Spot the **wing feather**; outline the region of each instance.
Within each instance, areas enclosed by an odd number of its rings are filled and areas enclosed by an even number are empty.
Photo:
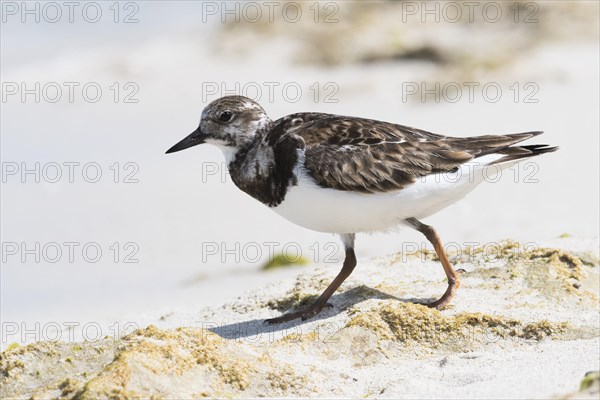
[[[321,186],[341,190],[349,190],[367,193],[382,192],[400,189],[412,183],[420,177],[435,173],[454,171],[463,164],[477,157],[501,151],[516,143],[537,135],[542,132],[531,132],[508,135],[489,135],[466,138],[449,137],[406,126],[367,119],[317,113],[293,114],[276,121],[268,136],[269,144],[293,138],[297,142],[301,142],[305,152],[304,166],[313,179]],[[516,156],[525,152],[504,150],[508,156]]]

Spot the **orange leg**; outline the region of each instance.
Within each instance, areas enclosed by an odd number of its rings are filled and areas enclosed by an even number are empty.
[[[432,308],[443,309],[451,301],[454,296],[456,291],[460,285],[460,283],[457,272],[453,268],[448,259],[440,239],[434,228],[421,222],[414,218],[410,218],[406,220],[410,225],[412,227],[422,233],[431,242],[442,265],[448,280],[448,287],[442,297],[435,301],[426,305]]]
[[[313,304],[306,308],[295,312],[285,314],[279,317],[265,320],[266,323],[275,324],[289,321],[300,318],[304,321],[318,314],[326,305],[328,300],[355,268],[357,262],[353,248],[353,243],[354,235],[351,236],[351,241],[346,241],[346,246],[352,246],[346,248],[346,254],[342,269],[330,284]]]

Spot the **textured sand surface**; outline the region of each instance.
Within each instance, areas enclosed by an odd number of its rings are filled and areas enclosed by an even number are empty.
[[[292,396],[299,397],[468,398],[593,398],[598,396],[597,378],[589,374],[585,392],[576,393],[586,373],[599,370],[598,242],[562,238],[551,243],[555,246],[534,248],[507,240],[495,246],[470,248],[450,256],[457,268],[463,269],[461,287],[452,305],[442,312],[417,304],[441,294],[445,287],[442,270],[433,253],[396,254],[363,262],[330,302],[332,306],[314,319],[306,322],[296,321],[276,326],[264,325],[263,320],[310,302],[334,276],[337,268],[309,267],[296,278],[253,291],[224,306],[191,312],[175,312],[158,318],[142,317],[151,325],[120,338],[107,338],[94,342],[40,342],[24,346],[12,346],[2,354],[0,365],[2,398],[160,398]]]

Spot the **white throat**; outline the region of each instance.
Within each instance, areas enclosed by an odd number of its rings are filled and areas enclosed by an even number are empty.
[[[236,155],[238,151],[238,149],[230,146],[220,145],[222,144],[215,144],[222,152],[224,156],[226,164],[226,166],[230,166],[228,165],[234,160]]]

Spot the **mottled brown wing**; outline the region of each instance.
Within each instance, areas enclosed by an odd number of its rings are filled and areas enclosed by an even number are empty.
[[[411,141],[444,139],[445,136],[435,134],[415,128],[374,120],[320,113],[299,113],[289,115],[276,121],[273,131],[282,134],[292,133],[301,137],[308,147],[322,145],[340,145],[377,144],[383,142]]]
[[[491,135],[466,138],[456,138],[439,135],[406,126],[365,119],[324,114],[303,113],[290,115],[276,122],[283,133],[302,138],[305,144],[305,166],[309,174],[320,186],[342,190],[348,190],[369,193],[382,192],[400,189],[413,182],[418,178],[433,173],[453,171],[462,164],[477,157],[502,150],[513,144],[536,135],[538,132],[498,136]]]

